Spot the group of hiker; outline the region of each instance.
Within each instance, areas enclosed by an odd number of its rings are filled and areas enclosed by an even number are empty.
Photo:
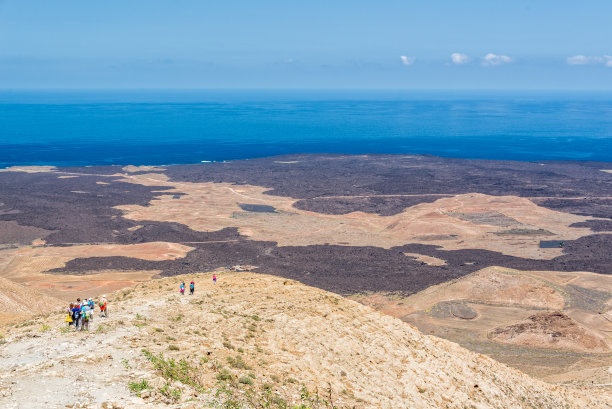
[[[184,295],[186,289],[186,285],[185,282],[181,282],[179,289],[181,295]],[[193,295],[195,291],[195,282],[191,281],[189,285],[190,296],[191,295]],[[215,285],[217,280],[216,274],[213,274],[212,280]]]
[[[94,318],[94,313],[96,304],[92,298],[82,300],[78,297],[76,303],[70,303],[69,307],[67,307],[67,315],[65,319],[69,327],[74,326],[76,330],[89,330],[89,324]],[[100,299],[98,303],[101,317],[108,317],[108,302],[104,294]]]
[[[75,330],[89,330],[89,324],[93,321],[96,304],[92,298],[84,299],[77,298],[77,303],[70,303],[69,307],[67,307],[67,314],[65,320],[69,327],[74,326]],[[103,295],[97,304],[100,311],[100,317],[108,317],[108,302],[105,296]],[[190,281],[189,288],[190,295],[193,295],[195,291],[195,281]],[[185,282],[182,282],[179,288],[180,294],[184,295],[186,288]],[[214,273],[212,279],[214,284],[216,284],[217,278]]]

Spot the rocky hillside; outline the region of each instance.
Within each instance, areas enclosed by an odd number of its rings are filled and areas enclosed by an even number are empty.
[[[0,277],[0,323],[19,320],[34,314],[39,314],[54,310],[61,306],[62,302],[55,298],[45,295],[39,291]]]
[[[0,349],[0,408],[61,408],[70,407],[109,408],[165,407],[188,408],[216,407],[229,408],[289,408],[297,405],[301,408],[583,408],[611,408],[612,392],[607,386],[578,389],[544,383],[482,355],[470,352],[454,343],[423,334],[408,324],[350,300],[282,278],[248,273],[218,273],[219,281],[213,285],[210,273],[155,280],[110,294],[110,318],[96,317],[89,332],[67,330],[61,313],[35,318],[18,326],[4,327]],[[178,295],[178,283],[193,280],[197,282],[196,295]]]

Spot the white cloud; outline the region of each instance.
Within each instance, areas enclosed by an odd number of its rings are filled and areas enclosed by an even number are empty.
[[[483,58],[482,65],[487,66],[495,66],[513,62],[513,60],[511,57],[504,55],[499,55],[491,53],[487,53]]]
[[[458,65],[466,64],[470,60],[468,55],[461,53],[452,53],[451,55],[451,59],[453,63],[453,64]]]
[[[400,56],[400,58],[403,64],[407,66],[413,65],[414,61],[415,63],[415,58],[411,57],[404,56]]]
[[[612,55],[596,56],[575,55],[566,59],[568,65],[589,65],[602,64],[608,67],[612,67]]]
[[[600,57],[596,56],[574,55],[576,56],[568,57],[567,60],[567,64],[572,65],[580,65],[595,64],[602,63],[603,59]]]

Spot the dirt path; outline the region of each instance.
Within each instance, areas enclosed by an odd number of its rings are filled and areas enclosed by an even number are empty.
[[[96,317],[89,332],[66,331],[62,313],[31,320],[18,327],[0,328],[5,335],[0,350],[0,407],[14,409],[63,408],[196,408],[219,407],[229,391],[237,401],[244,401],[246,390],[269,391],[290,404],[303,404],[302,389],[325,391],[339,408],[465,408],[530,408],[556,409],[561,407],[610,409],[611,391],[605,387],[582,390],[547,384],[442,339],[423,335],[407,324],[349,300],[285,279],[257,274],[220,272],[217,284],[212,284],[210,273],[153,280],[112,294],[109,319]],[[178,283],[192,279],[198,284],[195,295],[177,295]],[[184,368],[165,372],[156,369],[153,362],[169,368]]]

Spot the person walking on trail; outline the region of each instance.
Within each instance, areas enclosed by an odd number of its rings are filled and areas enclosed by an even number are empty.
[[[79,327],[81,316],[80,299],[77,299],[77,304],[74,304],[72,310],[72,319],[74,323],[75,326],[75,330],[79,330]]]
[[[72,304],[71,302],[69,306],[67,309],[67,315],[65,319],[65,322],[67,322],[68,326],[72,326],[73,325],[72,310],[74,306],[73,302]]]
[[[80,329],[87,331],[89,330],[89,323],[91,315],[90,316],[91,311],[88,303],[84,303],[84,304],[82,308],[82,319],[81,317],[82,323],[82,328]]]
[[[102,295],[102,296],[99,302],[100,312],[100,316],[102,317],[103,315],[106,319],[108,316],[108,308],[107,301],[105,295]]]
[[[191,281],[190,284],[190,295],[194,295],[195,285],[194,281]]]
[[[180,294],[183,295],[184,295],[185,291],[185,284],[183,281],[180,286]]]
[[[92,298],[89,298],[88,301],[88,305],[90,312],[90,321],[93,321],[94,316],[95,304],[95,303]]]
[[[213,279],[213,283],[216,284],[217,279],[216,274],[213,274],[213,278],[211,279]]]

